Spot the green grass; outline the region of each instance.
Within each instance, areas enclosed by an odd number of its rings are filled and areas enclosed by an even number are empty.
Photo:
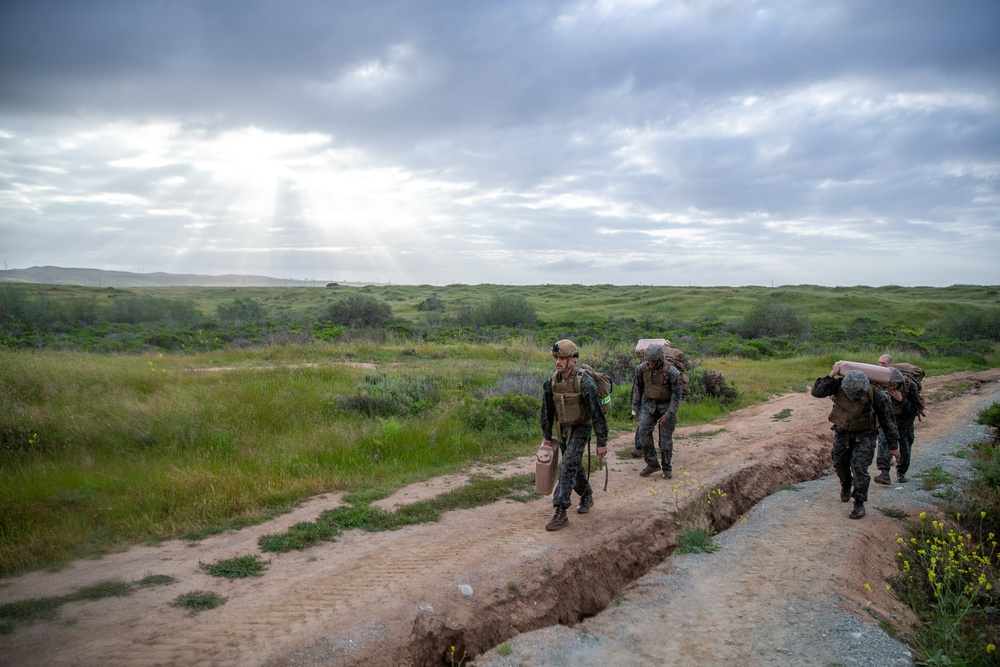
[[[680,533],[677,538],[677,542],[676,553],[710,553],[716,551],[719,547],[714,543],[712,530],[700,527],[692,527]]]
[[[939,466],[934,466],[921,471],[918,475],[922,481],[922,488],[925,490],[933,490],[940,486],[952,483],[953,479],[952,475]]]
[[[263,576],[264,571],[270,562],[261,560],[260,556],[254,554],[218,561],[211,564],[199,563],[200,567],[210,575],[229,579],[233,579]]]
[[[193,591],[178,596],[171,602],[171,606],[179,607],[187,610],[192,614],[219,607],[225,603],[227,599],[213,592],[199,591]]]
[[[505,499],[517,500],[538,498],[534,491],[534,476],[529,474],[500,478],[484,476],[471,476],[467,484],[429,499],[402,506],[393,513],[368,505],[374,496],[345,497],[354,504],[323,511],[316,521],[296,524],[283,533],[264,535],[258,541],[262,551],[278,553],[306,549],[324,541],[332,541],[344,531],[355,529],[371,532],[394,530],[410,525],[437,521],[447,511],[470,508],[493,503]]]
[[[167,575],[150,575],[135,583],[116,581],[102,582],[78,589],[71,593],[61,596],[35,598],[0,604],[0,635],[12,632],[18,624],[28,624],[43,620],[50,620],[56,617],[60,607],[69,602],[82,601],[94,601],[110,597],[118,597],[132,594],[138,589],[175,583],[175,579]]]

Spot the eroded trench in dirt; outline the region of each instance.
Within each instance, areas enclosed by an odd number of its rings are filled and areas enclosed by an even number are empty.
[[[466,655],[465,662],[521,633],[558,624],[571,626],[606,609],[622,591],[672,554],[677,545],[677,536],[696,519],[707,514],[717,532],[727,530],[759,502],[782,486],[817,479],[830,473],[829,446],[806,447],[790,442],[722,477],[685,498],[666,511],[633,519],[604,541],[589,544],[573,557],[560,563],[550,574],[519,585],[517,595],[486,602],[464,617],[432,613],[421,614],[415,619],[408,644],[386,651],[387,664],[431,666],[455,664],[456,656]],[[711,493],[713,502],[706,504],[706,496]]]

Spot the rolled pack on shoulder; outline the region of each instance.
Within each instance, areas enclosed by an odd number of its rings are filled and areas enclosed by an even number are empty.
[[[864,373],[870,382],[881,384],[887,384],[901,381],[901,375],[897,369],[867,363],[847,361],[842,360],[835,363],[833,368],[836,370],[836,374],[843,376],[853,370],[858,370]]]
[[[670,346],[670,342],[668,339],[660,338],[652,338],[648,339],[639,339],[635,348],[635,356],[641,358],[643,357],[647,348],[653,344],[658,344],[666,348]]]

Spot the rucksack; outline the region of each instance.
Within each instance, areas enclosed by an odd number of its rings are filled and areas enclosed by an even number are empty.
[[[682,382],[682,392],[683,398],[688,398],[690,394],[690,387],[684,353],[680,350],[670,347],[664,347],[665,362],[673,365],[680,371]]]
[[[635,356],[643,359],[645,351],[649,344],[659,344],[663,347],[665,363],[674,365],[681,374],[682,384],[682,394],[683,398],[687,398],[690,394],[690,387],[684,353],[680,350],[669,346],[669,341],[665,339],[640,339],[635,348]]]
[[[904,385],[903,389],[908,392],[907,382],[912,382],[916,384],[918,397],[918,408],[917,412],[918,418],[921,416],[926,416],[924,411],[925,405],[922,395],[922,381],[925,376],[923,369],[917,365],[903,362],[895,364],[891,364],[891,367],[899,370],[904,375]]]
[[[605,373],[596,370],[589,365],[578,362],[575,367],[588,374],[595,382],[601,402],[602,411],[605,415],[610,412],[612,405],[612,401],[611,396],[613,388],[613,382],[611,376]],[[577,376],[575,389],[578,394],[581,389],[579,385],[581,381]]]

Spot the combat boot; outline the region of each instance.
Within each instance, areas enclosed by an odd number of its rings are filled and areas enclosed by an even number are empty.
[[[882,470],[879,475],[873,478],[873,481],[879,484],[886,485],[891,485],[890,475],[888,471]]]
[[[647,477],[651,475],[655,472],[661,469],[659,465],[655,464],[647,464],[644,469],[639,473],[641,477]]]
[[[849,484],[845,485],[842,485],[840,496],[841,502],[847,502],[851,500],[851,494],[852,486]]]
[[[907,483],[908,479],[905,474],[897,474],[897,482],[900,483]]]
[[[549,531],[554,531],[559,530],[569,523],[566,511],[567,508],[562,506],[556,506],[553,518],[546,524],[545,529]]]
[[[580,514],[584,514],[589,513],[594,504],[593,493],[589,493],[582,498],[576,510]]]
[[[634,448],[631,454],[633,458],[643,458],[644,456],[644,452],[642,449],[638,448]]]
[[[855,500],[854,506],[850,516],[851,519],[860,519],[864,517],[866,513],[863,502],[859,500]]]

